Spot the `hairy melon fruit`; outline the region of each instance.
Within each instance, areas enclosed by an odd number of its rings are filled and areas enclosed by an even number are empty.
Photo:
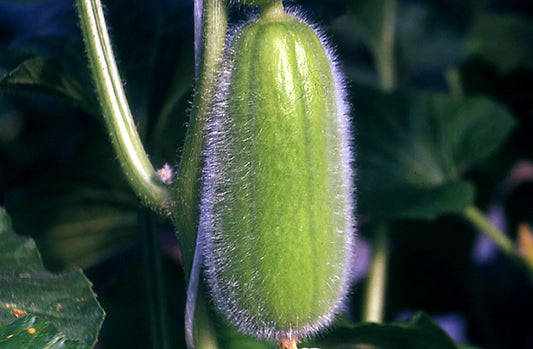
[[[291,342],[316,332],[331,322],[348,291],[354,233],[352,171],[352,160],[347,111],[342,83],[331,55],[319,35],[308,25],[296,16],[283,13],[272,16],[264,15],[237,30],[229,44],[220,80],[216,106],[207,123],[206,163],[203,175],[200,227],[205,243],[203,250],[208,282],[214,302],[230,322],[248,334],[281,342]]]
[[[233,2],[244,5],[249,6],[268,6],[280,0],[233,0]]]

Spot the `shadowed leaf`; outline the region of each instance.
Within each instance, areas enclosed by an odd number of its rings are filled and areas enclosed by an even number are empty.
[[[97,109],[94,104],[94,98],[83,89],[76,79],[66,72],[62,68],[56,61],[40,57],[37,57],[26,60],[13,70],[0,78],[0,91],[9,92],[32,92],[52,95],[65,98],[82,108],[89,113],[96,114]]]
[[[504,73],[522,67],[533,69],[533,25],[533,19],[516,15],[506,14],[485,14],[479,16],[473,26],[468,40],[467,47],[471,54],[482,57],[486,61],[494,65]]]
[[[367,88],[355,88],[354,93],[354,103],[357,107],[356,114],[357,139],[358,151],[360,208],[362,213],[392,217],[433,219],[442,214],[460,212],[474,200],[474,186],[461,177],[465,170],[493,154],[508,136],[515,125],[515,121],[506,109],[492,100],[480,97],[464,100],[455,100],[446,95],[425,93],[407,93],[385,94]]]
[[[405,323],[385,323],[381,324],[371,323],[364,323],[349,327],[338,328],[327,334],[312,345],[325,349],[330,349],[351,348],[355,345],[370,345],[376,349],[425,349],[429,348],[436,349],[456,349],[458,348],[451,338],[428,316],[421,312],[414,315],[410,321]]]
[[[74,270],[58,274],[52,274],[45,269],[33,240],[16,235],[12,230],[10,220],[4,209],[0,207],[0,285],[0,324],[9,324],[22,316],[29,314],[38,316],[43,320],[52,324],[68,339],[81,341],[89,346],[93,346],[97,339],[98,333],[104,317],[104,313],[96,300],[96,296],[91,289],[91,284],[80,270]],[[42,346],[29,346],[37,348]]]

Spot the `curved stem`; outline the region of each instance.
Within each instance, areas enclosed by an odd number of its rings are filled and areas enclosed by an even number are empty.
[[[378,323],[383,321],[384,315],[385,301],[387,278],[387,266],[389,257],[388,242],[388,224],[385,222],[377,222],[373,234],[371,264],[365,290],[364,306],[362,320],[368,322],[374,322]]]
[[[106,126],[111,138],[114,149],[124,173],[132,188],[145,204],[154,209],[165,210],[172,205],[170,193],[156,178],[154,169],[143,147],[129,108],[120,77],[115,61],[107,30],[100,0],[76,0],[77,8],[84,40],[90,65]]]
[[[226,37],[227,23],[227,8],[224,0],[196,0],[202,10],[201,34],[197,36],[202,45],[196,45],[204,51],[198,53],[198,63],[197,87],[194,99],[190,124],[186,137],[175,194],[179,200],[173,200],[168,190],[156,180],[154,168],[150,162],[138,135],[126,98],[110,44],[101,4],[99,0],[76,0],[80,22],[92,72],[107,128],[110,134],[114,148],[123,170],[130,184],[140,198],[149,206],[155,209],[171,210],[179,234],[186,277],[190,272],[193,259],[198,217],[198,194],[202,152],[204,141],[203,130],[208,111],[212,106],[216,80],[221,65]],[[197,348],[217,348],[214,328],[204,298],[200,294],[195,317],[195,337]]]
[[[503,232],[493,225],[478,208],[474,206],[469,206],[464,210],[463,214],[475,227],[487,235],[505,254],[509,255],[516,256],[516,251],[514,242]]]
[[[469,206],[464,210],[463,215],[471,224],[489,237],[503,253],[519,264],[523,268],[529,272],[533,278],[533,265],[526,260],[519,252],[517,247],[513,240],[508,237],[505,233],[500,230],[486,218],[486,217],[476,206]]]

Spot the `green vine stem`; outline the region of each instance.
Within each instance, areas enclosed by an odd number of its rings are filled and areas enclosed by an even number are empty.
[[[379,323],[383,321],[384,317],[385,300],[386,296],[387,272],[388,261],[389,257],[388,242],[389,226],[387,222],[381,221],[377,221],[373,231],[372,250],[372,254],[369,273],[365,289],[363,314],[361,319],[366,322],[374,322]]]
[[[383,9],[383,17],[380,41],[375,50],[375,56],[380,83],[380,87],[385,91],[391,91],[395,89],[396,85],[395,43],[396,21],[396,0],[384,0]]]
[[[198,193],[203,143],[203,130],[206,117],[212,103],[216,80],[223,54],[227,28],[227,8],[224,0],[204,0],[203,7],[201,41],[198,67],[198,77],[190,125],[187,133],[177,181],[174,196],[156,179],[154,169],[147,156],[134,123],[127,101],[115,61],[103,14],[101,2],[97,0],[76,0],[78,14],[91,69],[107,128],[123,171],[133,189],[145,204],[156,210],[172,213],[180,239],[185,272],[188,277],[191,268],[195,249],[198,214]],[[204,298],[200,294],[195,319],[195,329],[196,349],[217,348],[215,334]]]
[[[463,215],[471,224],[489,237],[503,253],[515,261],[529,272],[532,277],[533,275],[533,265],[527,262],[518,251],[516,244],[503,232],[490,222],[482,212],[476,206],[469,206],[464,210]]]
[[[218,348],[214,323],[202,289],[199,264],[193,271],[193,260],[201,261],[200,255],[195,257],[199,215],[199,188],[202,165],[202,153],[204,145],[204,128],[207,116],[213,105],[216,88],[216,83],[223,59],[227,30],[227,6],[225,0],[195,0],[195,27],[196,87],[188,130],[186,136],[181,158],[177,181],[175,187],[176,195],[179,199],[172,211],[175,226],[178,230],[185,274],[189,284],[186,323],[186,336],[189,347],[193,347],[197,349],[213,349]]]
[[[383,321],[384,317],[386,298],[386,291],[389,254],[389,223],[385,221],[376,221],[373,233],[372,250],[372,254],[367,282],[365,289],[362,320],[369,322],[374,322],[378,323]],[[395,41],[396,21],[396,0],[383,0],[383,26],[381,30],[380,42],[376,46],[374,50],[374,55],[378,72],[380,87],[383,91],[393,91],[396,87]]]
[[[199,202],[199,186],[202,164],[202,153],[204,142],[203,131],[207,115],[211,108],[216,90],[216,81],[220,69],[225,46],[227,27],[227,15],[226,0],[204,0],[203,4],[202,29],[202,51],[199,56],[199,73],[193,103],[190,120],[181,157],[180,165],[175,189],[178,200],[172,211],[175,225],[178,230],[185,272],[187,276],[191,270],[196,242],[197,228],[199,212],[198,206]]]
[[[171,205],[171,194],[156,178],[154,169],[143,147],[130,111],[115,61],[107,30],[100,0],[76,0],[78,14],[92,74],[108,132],[123,171],[132,188],[145,204],[154,209],[166,211]]]

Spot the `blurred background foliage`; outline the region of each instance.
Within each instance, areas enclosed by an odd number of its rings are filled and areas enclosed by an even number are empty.
[[[390,219],[390,267],[385,320],[405,320],[417,310],[424,310],[456,341],[485,348],[533,348],[533,331],[530,320],[533,312],[533,290],[531,278],[500,253],[487,237],[479,234],[458,214],[474,203],[515,240],[519,225],[533,223],[533,2],[515,0],[403,0],[396,2],[394,59],[396,83],[384,93],[375,53],[380,51],[381,30],[388,24],[382,9],[386,1],[351,0],[306,0],[286,2],[302,8],[306,16],[325,30],[345,72],[352,109],[357,158],[359,232],[356,279],[346,320],[360,320],[363,287],[368,265],[370,228],[377,219]],[[150,336],[139,227],[145,211],[122,177],[103,126],[90,77],[73,2],[69,0],[0,0],[0,206],[5,206],[11,216],[15,230],[30,234],[36,241],[47,268],[54,271],[83,267],[107,314],[97,348],[147,348]],[[193,85],[192,1],[174,0],[132,1],[105,1],[107,19],[132,112],[154,166],[177,163],[187,124]],[[156,223],[160,235],[173,348],[185,347],[182,331],[185,295],[178,241],[169,222],[162,216]],[[235,23],[243,20],[245,11],[233,9],[230,16]]]

